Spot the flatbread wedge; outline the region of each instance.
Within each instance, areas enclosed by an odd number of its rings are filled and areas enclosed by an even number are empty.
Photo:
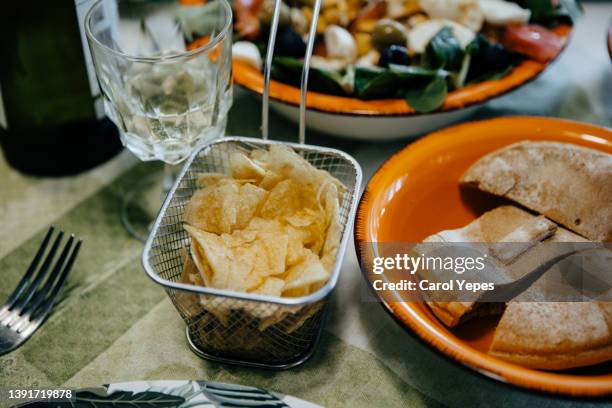
[[[612,155],[607,153],[567,143],[526,141],[513,144],[484,156],[471,166],[463,175],[460,181],[464,186],[473,186],[483,191],[507,198],[558,223],[579,234],[594,241],[612,241]]]
[[[487,280],[497,284],[509,283],[521,278],[532,271],[546,259],[570,250],[571,246],[537,246],[538,243],[564,242],[569,243],[588,243],[586,239],[559,226],[542,216],[535,215],[518,207],[506,204],[483,214],[477,219],[462,228],[442,231],[425,238],[424,243],[487,243],[489,260],[497,265],[497,269],[482,272],[488,272]],[[505,303],[501,302],[492,303],[471,301],[427,301],[428,305],[434,314],[448,327],[454,327],[472,318],[494,314],[501,314],[505,308]],[[547,286],[538,280],[532,287],[519,295],[518,299],[531,302],[546,298]],[[557,269],[553,268],[548,273]]]
[[[469,224],[461,228],[442,231],[428,237],[422,242],[427,243],[447,243],[458,242],[465,243],[528,242],[537,242],[552,238],[558,229],[556,225],[543,217],[534,215],[515,206],[507,205],[498,207],[485,213]],[[477,316],[501,313],[505,307],[504,303],[487,304],[472,302],[430,302],[428,304],[433,313],[448,327],[453,327]],[[521,277],[509,275],[501,278],[509,281]],[[500,262],[504,261],[504,257],[500,256]]]
[[[489,350],[490,355],[528,367],[540,369],[558,370],[596,364],[612,360],[612,302],[549,302],[543,303],[521,302],[510,302],[507,307],[496,329],[493,341]]]

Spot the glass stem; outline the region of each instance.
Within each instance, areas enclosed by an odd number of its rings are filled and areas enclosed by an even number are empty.
[[[181,165],[174,165],[166,163],[164,165],[163,183],[163,187],[162,192],[163,198],[164,200],[172,187],[176,179],[181,168]]]

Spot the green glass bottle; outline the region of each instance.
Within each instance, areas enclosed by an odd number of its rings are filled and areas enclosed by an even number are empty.
[[[83,29],[84,17],[93,0],[55,0],[31,2],[13,1],[4,3],[0,19],[0,142],[6,161],[15,168],[29,174],[54,176],[72,174],[91,168],[109,159],[122,148],[116,127],[105,117]]]

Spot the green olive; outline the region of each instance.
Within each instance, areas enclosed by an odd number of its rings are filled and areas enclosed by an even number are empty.
[[[392,45],[406,46],[407,40],[407,32],[403,25],[396,21],[388,19],[382,19],[376,23],[372,32],[372,44],[380,51],[381,51]]]
[[[264,0],[264,1],[259,10],[257,16],[262,25],[269,26],[271,23],[275,2],[274,0]],[[291,21],[290,10],[289,6],[283,2],[281,2],[281,6],[279,18],[279,26],[282,27],[290,25]]]

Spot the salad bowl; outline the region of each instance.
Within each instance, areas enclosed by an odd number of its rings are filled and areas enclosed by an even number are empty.
[[[426,114],[418,113],[401,99],[362,100],[355,98],[328,95],[310,91],[308,95],[307,123],[309,128],[321,132],[345,138],[369,141],[386,140],[394,140],[423,134],[469,117],[479,106],[494,98],[501,96],[530,82],[545,70],[548,64],[530,60],[525,60],[504,78],[491,80],[472,85],[450,93],[442,106],[438,111]],[[270,86],[271,107],[283,116],[297,123],[299,106],[299,88],[272,80]],[[235,83],[258,95],[262,93],[263,77],[260,71],[240,61],[234,61],[233,66]],[[564,27],[565,35],[569,35],[570,27]]]
[[[574,7],[570,10],[552,9],[546,0],[535,0],[531,3],[546,3],[551,9],[548,16],[536,15],[537,6],[532,5],[533,10],[521,9],[528,14],[522,23],[507,22],[494,25],[486,21],[466,39],[462,37],[466,27],[453,21],[424,13],[419,7],[431,9],[431,0],[399,1],[404,5],[416,3],[416,14],[391,20],[388,13],[371,14],[372,7],[381,3],[391,8],[392,0],[345,0],[365,4],[353,20],[333,26],[319,19],[320,30],[312,65],[313,76],[309,84],[307,122],[311,129],[346,138],[369,140],[388,140],[419,135],[469,116],[479,105],[527,84],[543,72],[565,47],[571,35],[573,19],[580,13],[579,7],[569,1]],[[235,83],[258,95],[262,94],[264,78],[261,67],[262,56],[260,52],[265,41],[265,24],[261,20],[261,10],[250,15],[244,9],[258,3],[266,5],[267,0],[256,1],[238,0],[234,4],[236,18],[235,29],[238,40],[234,45],[233,75]],[[271,107],[284,116],[297,122],[300,94],[298,85],[302,61],[297,57],[291,56],[293,47],[299,48],[299,35],[294,33],[290,45],[275,52],[270,89]],[[394,29],[406,30],[405,42],[399,40],[402,45],[379,45],[376,40],[377,26]],[[348,58],[344,54],[351,52],[351,35],[360,45],[358,38],[365,37],[370,51],[356,51]],[[259,36],[244,30],[246,15],[262,27]],[[412,34],[426,24],[433,26],[430,31],[431,38],[425,40]],[[304,9],[303,2],[287,0],[292,12]],[[532,38],[552,38],[553,45],[529,43]],[[466,3],[499,2],[520,8],[517,4],[499,0],[470,0]],[[368,26],[360,20],[363,13],[369,14]],[[421,24],[411,22],[416,16],[425,19]],[[342,4],[343,0],[329,1]],[[291,25],[286,31],[292,33]],[[419,41],[423,44],[413,47]]]

